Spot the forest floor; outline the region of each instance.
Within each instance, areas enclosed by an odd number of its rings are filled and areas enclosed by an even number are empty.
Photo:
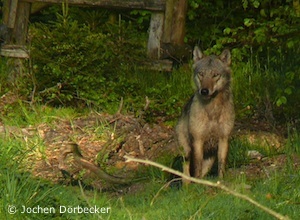
[[[0,180],[3,184],[1,202],[3,206],[0,216],[4,219],[51,219],[55,217],[59,219],[116,219],[212,219],[242,219],[272,219],[269,215],[258,208],[251,208],[247,202],[234,198],[226,192],[215,188],[194,184],[189,187],[169,187],[172,175],[153,167],[138,163],[125,161],[124,156],[150,160],[172,168],[179,155],[182,159],[182,152],[178,149],[173,125],[168,125],[162,118],[150,123],[141,116],[117,113],[113,115],[98,112],[80,113],[68,108],[57,109],[45,106],[38,106],[28,109],[19,104],[19,109],[0,108],[3,115],[7,115],[0,123],[1,151],[1,170]],[[237,121],[230,142],[227,172],[222,183],[231,189],[255,199],[262,204],[290,217],[298,216],[300,192],[298,186],[300,174],[299,138],[298,133],[292,134],[282,127],[274,127],[262,121],[253,119],[249,121]],[[62,204],[73,207],[86,206],[111,207],[112,211],[106,215],[84,215],[80,213],[70,213],[36,214],[19,212],[13,216],[8,210],[12,204],[20,211],[24,205],[34,207],[38,204],[42,207],[53,207],[57,210]],[[219,178],[209,175],[205,179],[215,183]],[[12,109],[14,115],[8,117]]]
[[[178,155],[182,155],[177,145],[173,128],[162,123],[156,124],[149,124],[142,119],[129,115],[118,114],[114,115],[94,113],[89,114],[89,115],[68,120],[60,118],[49,124],[43,123],[33,127],[18,128],[7,126],[1,126],[3,131],[4,130],[12,135],[20,137],[27,141],[36,137],[39,139],[37,149],[28,156],[27,160],[31,165],[30,169],[34,176],[47,179],[55,183],[74,184],[79,180],[81,180],[90,187],[103,190],[112,186],[109,183],[110,178],[103,181],[102,176],[97,175],[98,169],[107,173],[110,175],[128,179],[134,179],[142,165],[133,162],[127,163],[124,158],[125,155],[137,158],[155,161],[161,157],[169,157],[167,166],[171,166],[171,161]],[[272,172],[280,169],[286,164],[288,159],[287,155],[280,153],[285,143],[285,137],[277,134],[284,134],[283,129],[278,128],[276,133],[269,130],[273,129],[265,123],[257,121],[253,121],[246,126],[237,122],[233,134],[233,139],[237,139],[246,141],[261,148],[261,150],[248,150],[245,154],[247,162],[234,168],[229,166],[228,173],[232,176],[237,176],[243,173],[250,179],[266,177]],[[74,158],[74,153],[70,148],[71,144],[76,144],[83,160],[90,164],[90,166],[84,166]],[[300,157],[295,155],[293,159],[293,164],[294,168],[300,168]],[[279,152],[271,156],[262,154],[266,151]],[[130,189],[135,189],[135,187],[130,187]]]

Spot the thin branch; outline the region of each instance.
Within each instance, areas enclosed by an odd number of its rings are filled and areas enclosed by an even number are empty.
[[[115,115],[121,115],[121,112],[123,108],[124,102],[123,97],[121,97],[120,104],[119,103],[119,108]]]
[[[148,110],[150,103],[150,101],[147,95],[145,98],[145,105],[143,110],[144,112]]]
[[[134,162],[146,164],[162,169],[162,171],[166,171],[173,174],[181,177],[192,182],[213,187],[218,188],[231,194],[252,204],[278,219],[283,220],[287,220],[291,219],[287,216],[284,216],[261,204],[251,198],[247,196],[232,190],[219,182],[219,181],[216,183],[209,181],[192,177],[190,177],[186,175],[181,172],[175,170],[165,166],[152,161],[148,160],[139,159],[126,156],[123,157],[126,159],[126,162]]]
[[[85,169],[89,170],[94,173],[99,177],[104,180],[114,184],[128,184],[133,182],[133,180],[115,176],[108,174],[105,170],[98,166],[97,166],[89,161],[85,160],[80,152],[79,146],[75,143],[69,143],[69,146],[67,146],[66,150],[63,151],[59,160],[59,167],[62,171],[65,168],[64,161],[68,154],[73,153],[73,156],[76,163],[80,165]]]

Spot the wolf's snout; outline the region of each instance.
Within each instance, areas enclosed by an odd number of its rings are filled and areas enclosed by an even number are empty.
[[[202,94],[200,95],[207,96],[209,94],[209,90],[207,89],[201,89],[200,93]]]

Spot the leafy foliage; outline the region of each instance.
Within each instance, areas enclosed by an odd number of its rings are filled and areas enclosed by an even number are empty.
[[[122,35],[117,35],[101,32],[93,32],[90,26],[82,24],[68,16],[57,14],[57,21],[47,25],[41,23],[35,24],[33,28],[32,53],[35,77],[37,82],[37,98],[44,102],[53,102],[57,104],[70,104],[74,102],[74,99],[81,100],[84,102],[91,101],[99,105],[104,105],[110,102],[119,100],[118,94],[113,90],[121,80],[118,74],[128,69],[128,66],[135,62],[143,56],[144,52],[141,48],[139,42],[135,40],[137,35],[130,26],[126,24],[122,24]],[[115,27],[112,23],[109,27],[113,28]]]
[[[285,119],[296,116],[295,108],[299,108],[300,104],[297,98],[300,95],[297,89],[300,83],[300,79],[297,74],[300,70],[298,66],[300,49],[299,47],[300,39],[299,35],[300,31],[299,6],[294,1],[280,1],[246,0],[226,1],[218,0],[210,2],[199,0],[189,0],[190,9],[188,12],[188,30],[186,40],[192,44],[198,44],[203,48],[209,48],[206,53],[219,53],[225,47],[231,48],[234,64],[234,91],[238,109],[245,109],[250,106],[252,110],[242,111],[250,116],[258,113],[264,116],[266,111],[271,111],[278,118],[283,118]]]
[[[126,110],[139,114],[139,109],[143,108],[146,95],[151,100],[146,116],[150,121],[152,116],[166,116],[170,119],[177,117],[184,103],[192,92],[190,80],[191,69],[179,68],[170,75],[151,71],[141,67],[146,59],[147,30],[151,14],[146,11],[134,11],[130,12],[110,11],[101,9],[69,7],[65,4],[62,8],[52,7],[43,11],[42,15],[33,16],[30,29],[31,53],[32,60],[30,64],[31,74],[19,83],[22,93],[26,96],[33,96],[32,100],[52,105],[79,106],[93,105],[103,110],[116,111],[118,107],[120,99],[124,98]],[[298,117],[297,110],[300,106],[299,95],[300,76],[299,57],[300,50],[299,46],[299,8],[293,1],[245,0],[224,1],[218,0],[209,2],[201,0],[189,0],[189,6],[187,24],[186,43],[193,45],[198,44],[208,54],[214,53],[219,54],[224,47],[229,47],[232,53],[233,67],[233,85],[236,107],[239,118],[258,116],[272,119],[292,119]]]
[[[166,116],[170,119],[177,117],[183,104],[192,91],[190,84],[190,70],[186,73],[182,71],[175,71],[173,75],[148,70],[142,67],[146,59],[146,51],[147,33],[143,31],[145,22],[149,20],[149,12],[139,11],[134,11],[128,15],[124,15],[125,19],[115,22],[115,13],[108,13],[104,10],[81,10],[73,7],[67,14],[56,11],[57,16],[52,22],[42,23],[34,23],[31,28],[32,40],[33,73],[35,78],[36,90],[34,99],[43,103],[58,105],[74,105],[79,106],[91,104],[109,112],[116,112],[122,97],[124,99],[125,109],[138,115],[145,104],[146,96],[151,100],[145,115],[148,120],[154,120],[153,116]],[[131,20],[140,16],[134,24]],[[175,83],[183,89],[174,87]],[[53,12],[54,8],[48,9]]]

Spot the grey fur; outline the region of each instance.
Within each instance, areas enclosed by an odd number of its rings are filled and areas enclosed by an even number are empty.
[[[204,56],[197,46],[194,48],[193,57],[194,80],[197,90],[185,107],[177,125],[176,129],[179,145],[184,149],[186,161],[184,168],[184,173],[195,177],[202,178],[211,170],[216,158],[218,158],[218,174],[220,178],[224,177],[227,156],[229,147],[228,143],[229,137],[234,125],[235,114],[231,89],[230,85],[231,81],[231,71],[230,67],[231,61],[231,55],[229,50],[224,50],[220,56],[210,55],[212,56]]]

